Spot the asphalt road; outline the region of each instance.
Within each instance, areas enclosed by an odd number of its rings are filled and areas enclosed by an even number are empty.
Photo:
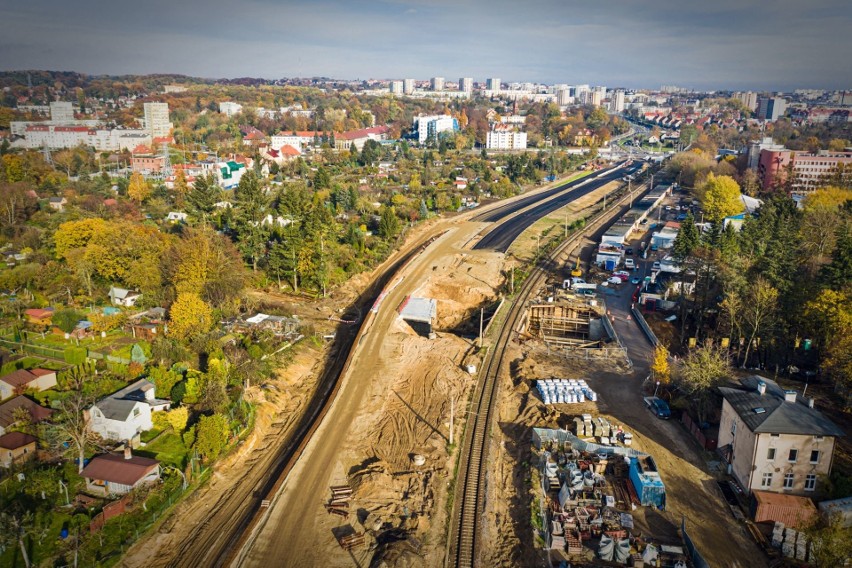
[[[606,170],[594,177],[589,177],[569,183],[547,192],[537,194],[500,208],[488,214],[475,218],[479,221],[498,221],[511,215],[518,214],[507,221],[493,228],[472,247],[479,250],[488,249],[506,252],[517,237],[537,220],[579,198],[613,181],[636,172],[642,164],[634,164],[629,166],[621,165],[610,170]],[[539,204],[530,208],[535,202]],[[519,213],[525,207],[529,208]]]

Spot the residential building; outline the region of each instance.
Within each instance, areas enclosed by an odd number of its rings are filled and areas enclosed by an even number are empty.
[[[65,123],[70,124],[74,122],[75,118],[73,106],[72,102],[60,101],[53,101],[49,103],[51,121],[59,123]]]
[[[47,308],[31,308],[24,311],[27,321],[27,323],[37,326],[51,326],[52,318],[55,308],[49,307]]]
[[[216,177],[218,185],[224,189],[231,189],[235,188],[246,171],[246,165],[232,160],[218,163],[213,171]]]
[[[564,88],[557,90],[556,95],[556,101],[559,106],[566,106],[571,104],[572,98],[570,94],[570,89]]]
[[[165,163],[165,155],[157,155],[149,146],[140,145],[133,149],[131,153],[131,170],[135,173],[140,173],[144,175],[157,175],[164,171]]]
[[[440,115],[422,116],[414,117],[413,124],[414,129],[417,133],[418,143],[423,144],[431,137],[437,138],[440,133],[450,131],[456,131],[459,129],[458,120],[448,115]]]
[[[501,79],[497,77],[487,78],[486,89],[496,94],[501,90]]]
[[[68,202],[66,198],[61,196],[54,196],[49,198],[48,203],[50,208],[56,211],[63,211],[65,206]]]
[[[527,134],[518,130],[509,124],[496,124],[492,130],[487,133],[486,148],[498,150],[519,150],[526,149],[527,145]]]
[[[220,102],[218,106],[219,106],[219,112],[229,117],[233,116],[243,111],[243,107],[241,104],[234,102],[227,101],[225,102]]]
[[[760,140],[750,140],[747,157],[747,167],[753,170],[757,170],[761,151],[766,150],[780,151],[785,150],[784,144],[776,144],[771,137],[764,137]]]
[[[793,179],[789,185],[792,193],[805,193],[810,192],[824,185],[826,176],[836,172],[838,166],[843,165],[848,169],[852,163],[852,152],[839,152],[821,151],[815,154],[804,152],[800,153],[785,149],[781,150],[769,150],[765,149],[760,151],[757,169],[757,173],[764,190],[773,190],[786,183],[788,174],[792,171]]]
[[[719,437],[720,452],[729,465],[729,470],[747,493],[757,490],[803,495],[810,495],[819,490],[820,479],[830,475],[836,438],[845,435],[843,431],[814,407],[814,400],[800,397],[796,391],[785,391],[774,381],[758,376],[741,379],[742,388],[720,387],[723,400]]]
[[[164,85],[163,88],[165,94],[175,94],[182,93],[187,91],[187,87],[180,85]]]
[[[403,82],[396,80],[390,82],[389,86],[389,90],[391,94],[399,95],[403,94]]]
[[[415,89],[415,84],[414,79],[403,79],[403,94],[409,95],[414,93]]]
[[[762,97],[758,99],[757,118],[768,121],[774,121],[783,116],[786,110],[786,99],[779,97]]]
[[[117,151],[131,149],[141,144],[150,144],[152,139],[149,131],[137,129],[106,129],[88,125],[58,125],[50,121],[37,123],[18,123],[22,128],[19,135],[24,137],[24,148],[37,149],[47,147],[52,149],[71,148],[81,145],[92,147],[99,151]],[[98,122],[96,121],[75,121],[79,122]]]
[[[473,91],[473,79],[468,77],[459,79],[459,91],[470,93]]]
[[[340,133],[335,135],[335,148],[339,150],[348,150],[353,147],[360,151],[368,140],[380,141],[387,140],[390,132],[390,128],[386,126],[378,126]]]
[[[282,131],[277,134],[270,137],[270,144],[272,148],[277,149],[283,146],[288,145],[300,150],[315,144],[315,142],[324,138],[328,138],[329,133],[320,131],[300,131],[290,132]]]
[[[613,112],[620,113],[625,110],[625,92],[622,90],[616,90],[613,94],[611,101],[611,109]]]
[[[112,454],[105,454],[94,457],[82,471],[81,475],[86,481],[86,490],[100,496],[123,495],[135,488],[148,483],[156,483],[160,478],[160,462],[156,460],[139,456],[133,456],[129,447],[126,447],[124,455]]]
[[[433,77],[431,80],[431,87],[433,91],[444,91],[444,77]]]
[[[733,98],[734,98],[742,102],[744,107],[754,112],[758,109],[758,93],[750,91],[747,92],[740,92],[734,93]]]
[[[51,409],[43,407],[31,399],[23,395],[18,396],[0,404],[0,435],[5,434],[7,430],[17,422],[18,417],[16,411],[20,413],[22,409],[28,413],[32,424],[36,424],[47,419],[55,412]]]
[[[155,399],[155,386],[152,382],[145,379],[140,379],[94,404],[89,410],[92,430],[106,440],[119,441],[136,441],[141,432],[152,429],[152,412],[170,409],[171,401]]]
[[[153,138],[170,136],[173,126],[169,119],[169,108],[167,103],[155,102],[143,102],[145,127],[150,133]]]
[[[38,368],[28,370],[24,369],[19,369],[0,377],[0,400],[4,400],[22,392],[28,389],[33,389],[39,391],[43,391],[51,388],[57,386],[57,377],[55,371]]]
[[[7,469],[35,458],[36,456],[36,447],[37,437],[20,432],[11,432],[0,436],[0,467]]]

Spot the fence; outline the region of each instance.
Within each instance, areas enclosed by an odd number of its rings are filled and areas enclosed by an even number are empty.
[[[653,346],[656,347],[658,346],[660,342],[653,331],[648,324],[641,312],[634,306],[631,310],[634,318],[639,325],[641,329]]]
[[[685,526],[685,517],[682,517],[682,522],[681,529],[685,545],[693,565],[696,568],[710,568],[710,566],[704,558],[702,557],[688,533]]]
[[[9,349],[25,351],[25,352],[53,359],[64,360],[64,351],[36,345],[11,341],[4,339],[0,339],[0,345]]]
[[[622,343],[616,332],[614,327],[608,317],[604,315],[601,320],[606,331],[609,336],[615,339],[619,347],[617,348],[623,353],[629,369],[633,367],[633,363],[628,354],[628,351]],[[604,301],[604,309],[606,309],[606,305]]]

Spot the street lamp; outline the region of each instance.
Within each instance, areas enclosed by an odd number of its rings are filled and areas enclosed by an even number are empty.
[[[655,389],[653,396],[655,397],[657,396],[657,392],[660,385],[660,381],[659,380],[655,382],[657,383],[656,384]]]

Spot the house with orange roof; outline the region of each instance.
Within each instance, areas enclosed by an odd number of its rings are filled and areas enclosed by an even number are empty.
[[[57,379],[56,372],[46,369],[36,368],[31,370],[21,369],[16,370],[9,374],[0,377],[0,400],[4,400],[17,394],[21,394],[28,389],[33,389],[41,391],[57,386]]]

